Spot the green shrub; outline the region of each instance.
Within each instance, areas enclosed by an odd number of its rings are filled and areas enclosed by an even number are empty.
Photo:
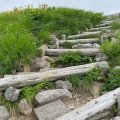
[[[63,54],[59,56],[60,60],[61,61],[63,61],[61,62],[67,66],[74,66],[82,64],[90,63],[94,61],[92,57],[85,56],[81,55],[82,54],[78,51],[74,52],[69,51],[65,53],[63,53]]]
[[[120,22],[113,22],[111,25],[111,29],[115,30],[120,29]]]
[[[27,33],[23,33],[25,34],[12,34],[9,36],[4,36],[1,38],[0,39],[0,44],[1,48],[0,51],[0,73],[5,74],[10,74],[13,69],[17,69],[19,70],[21,66],[22,65],[29,64],[31,59],[33,59],[36,53],[36,45],[34,39],[31,34]]]
[[[112,44],[108,41],[107,41],[100,47],[102,48],[100,48],[102,52],[106,53],[108,55],[108,59],[111,66],[115,66],[120,64],[120,41],[119,41],[116,43]]]
[[[113,69],[113,71],[112,69],[108,75],[108,78],[103,87],[101,91],[103,92],[104,91],[110,91],[115,89],[119,87],[120,87],[120,69]]]
[[[63,44],[63,47],[66,48],[72,48],[73,44],[70,42],[65,41]]]

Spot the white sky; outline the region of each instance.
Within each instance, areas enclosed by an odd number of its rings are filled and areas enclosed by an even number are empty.
[[[48,4],[49,6],[68,7],[81,9],[94,11],[95,12],[104,12],[104,14],[109,14],[113,13],[120,12],[120,0],[0,0],[0,12],[7,10],[13,9],[15,7],[20,7],[26,5],[30,4],[29,3],[34,5],[34,7],[38,7],[38,4]]]

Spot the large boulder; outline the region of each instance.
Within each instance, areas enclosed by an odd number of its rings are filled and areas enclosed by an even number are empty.
[[[10,116],[8,111],[5,106],[0,106],[0,120],[8,120],[9,116]]]
[[[18,110],[21,114],[26,115],[30,114],[31,112],[32,114],[32,106],[28,103],[26,99],[22,99],[19,104],[18,106]]]
[[[21,90],[19,89],[15,89],[12,87],[11,87],[7,88],[7,89],[4,94],[4,95],[6,99],[6,100],[14,102],[15,101],[17,101]]]
[[[59,117],[70,111],[70,110],[62,101],[58,100],[56,101],[55,101],[51,103],[41,106],[35,109],[34,109],[36,116],[38,119],[39,120],[54,120]]]
[[[35,100],[41,105],[54,101],[60,99],[61,100],[65,100],[72,99],[72,95],[71,92],[66,89],[53,89],[55,90],[50,90],[42,91],[36,94],[38,95],[35,96]]]

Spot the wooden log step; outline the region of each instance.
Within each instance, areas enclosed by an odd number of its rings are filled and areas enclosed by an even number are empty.
[[[93,28],[92,28],[87,31],[98,31],[106,29],[104,30],[109,29],[110,29],[111,26],[107,26],[105,27]]]
[[[44,81],[51,81],[59,79],[69,75],[78,75],[76,74],[82,75],[86,73],[91,71],[94,67],[100,67],[104,68],[100,70],[106,70],[106,69],[108,70],[109,69],[109,65],[108,62],[102,61],[104,62],[97,62],[83,65],[68,67],[55,70],[51,70],[44,72],[40,73],[36,73],[23,75],[19,75],[6,78],[4,78],[0,79],[0,91],[5,90],[10,86],[13,86],[17,88],[24,87],[22,86],[34,85]]]
[[[45,49],[45,56],[58,56],[64,53],[69,51],[74,52],[79,51],[81,55],[94,56],[96,56],[99,52],[100,54],[100,50],[96,48],[91,48],[89,49]]]
[[[84,43],[84,44],[87,43],[99,43],[100,42],[100,38],[93,38],[91,39],[82,39],[68,40],[59,40],[59,45],[63,45],[64,42],[69,42],[73,44]]]
[[[103,111],[111,107],[116,103],[117,95],[118,94],[120,93],[120,88],[118,88],[110,92],[108,92],[108,93],[101,96],[89,102],[85,105],[81,107],[66,114],[54,120],[86,120],[86,119],[91,117],[102,111]]]
[[[109,23],[103,23],[95,26],[100,27],[107,26],[111,24],[112,23],[107,22]]]
[[[87,36],[92,35],[98,35],[102,32],[101,31],[98,31],[94,32],[83,32],[82,34],[72,35],[68,36],[67,39],[74,39]]]

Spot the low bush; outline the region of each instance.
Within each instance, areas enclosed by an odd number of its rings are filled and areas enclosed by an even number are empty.
[[[111,29],[114,30],[120,29],[120,22],[113,22],[111,25]]]
[[[115,89],[119,87],[120,87],[120,69],[113,69],[113,71],[112,69],[108,75],[108,77],[101,91],[101,92],[114,90]]]
[[[69,51],[65,53],[63,53],[63,54],[59,56],[60,60],[64,65],[69,66],[74,66],[83,64],[90,63],[94,61],[93,57],[86,56],[84,55],[85,56],[81,55],[82,54],[78,51],[74,52]]]
[[[111,44],[110,41],[107,40],[101,47],[100,50],[101,48],[101,52],[103,52],[107,54],[108,56],[108,60],[111,66],[113,67],[120,64],[120,41],[116,42],[118,43]]]
[[[63,47],[66,48],[70,48],[71,49],[73,45],[71,42],[64,41],[66,42],[63,43]]]

